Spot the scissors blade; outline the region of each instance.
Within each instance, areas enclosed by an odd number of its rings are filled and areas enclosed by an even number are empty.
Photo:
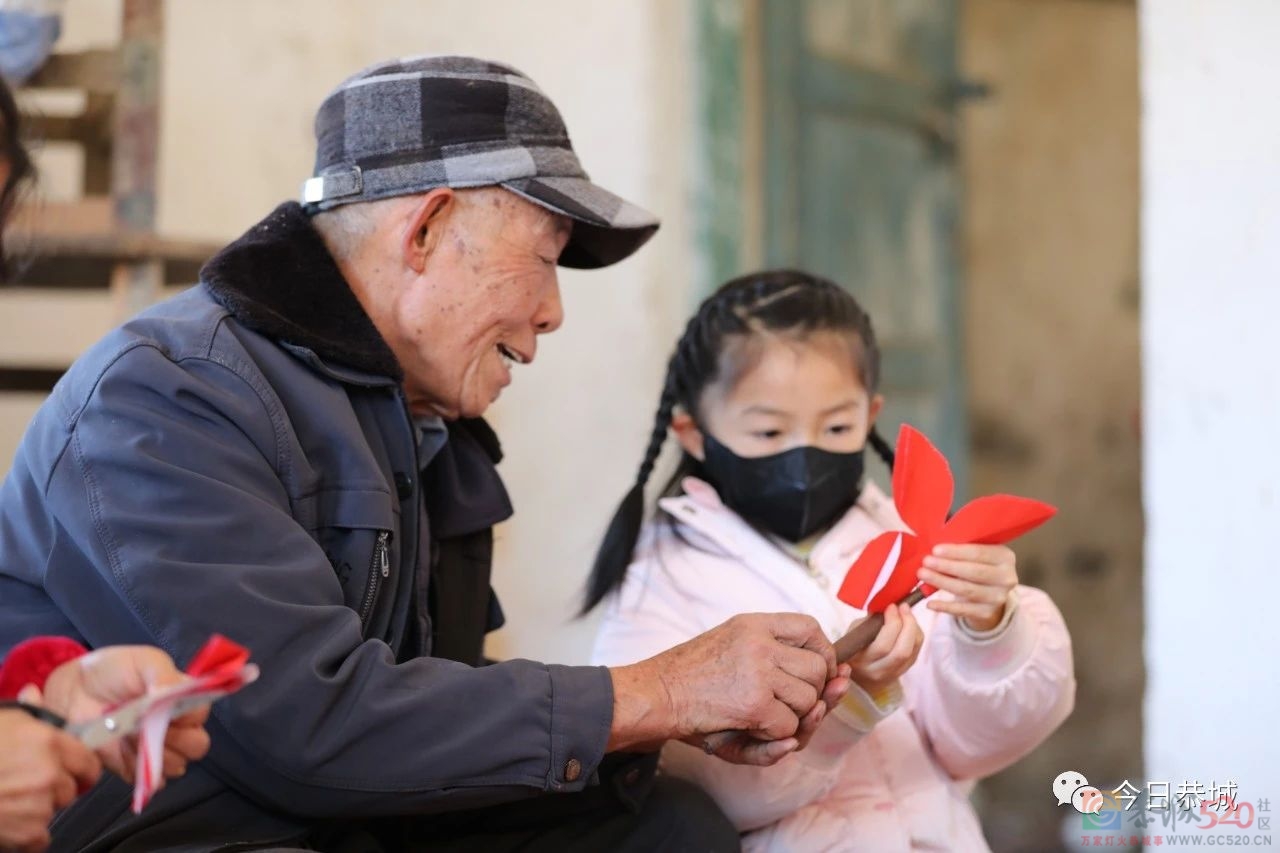
[[[139,728],[145,712],[151,703],[150,697],[141,697],[117,708],[102,716],[79,723],[73,723],[66,726],[66,731],[77,738],[86,746],[92,749],[97,749],[119,738],[135,733]]]

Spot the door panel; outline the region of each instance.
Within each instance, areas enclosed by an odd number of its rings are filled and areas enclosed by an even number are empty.
[[[762,0],[759,5],[763,86],[764,256],[769,266],[799,266],[830,277],[850,289],[871,315],[883,351],[882,391],[888,399],[880,430],[892,441],[899,423],[907,420],[927,433],[951,460],[961,497],[967,490],[967,463],[957,297],[956,215],[958,199],[954,153],[956,8],[954,2],[890,2],[886,0]]]

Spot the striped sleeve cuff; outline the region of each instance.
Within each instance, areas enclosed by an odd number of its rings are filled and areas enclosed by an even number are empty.
[[[797,754],[797,759],[817,770],[832,770],[844,753],[873,729],[875,725],[899,708],[903,700],[903,693],[899,682],[895,681],[883,688],[868,692],[855,683],[831,712],[815,734],[808,747]]]
[[[896,680],[885,686],[869,692],[855,683],[833,711],[834,716],[846,725],[863,734],[868,733],[878,723],[894,711],[903,703],[903,693],[900,683]]]

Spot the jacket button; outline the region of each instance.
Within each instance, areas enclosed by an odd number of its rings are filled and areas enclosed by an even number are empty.
[[[580,778],[582,769],[580,762],[576,759],[570,759],[565,766],[564,775],[565,781],[571,783],[575,782]]]
[[[396,485],[398,497],[402,500],[407,500],[413,495],[413,482],[411,477],[407,474],[403,472],[394,472],[394,481]]]

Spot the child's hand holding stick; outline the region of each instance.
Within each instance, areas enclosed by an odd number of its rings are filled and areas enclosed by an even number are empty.
[[[836,658],[840,663],[846,663],[871,645],[885,625],[885,612],[878,612],[864,617],[853,624],[847,632],[835,642]],[[707,736],[703,741],[703,750],[709,754],[716,754],[740,737],[750,737],[746,732],[736,731],[724,731]],[[925,597],[923,590],[919,586],[893,606],[905,605],[909,609]]]

